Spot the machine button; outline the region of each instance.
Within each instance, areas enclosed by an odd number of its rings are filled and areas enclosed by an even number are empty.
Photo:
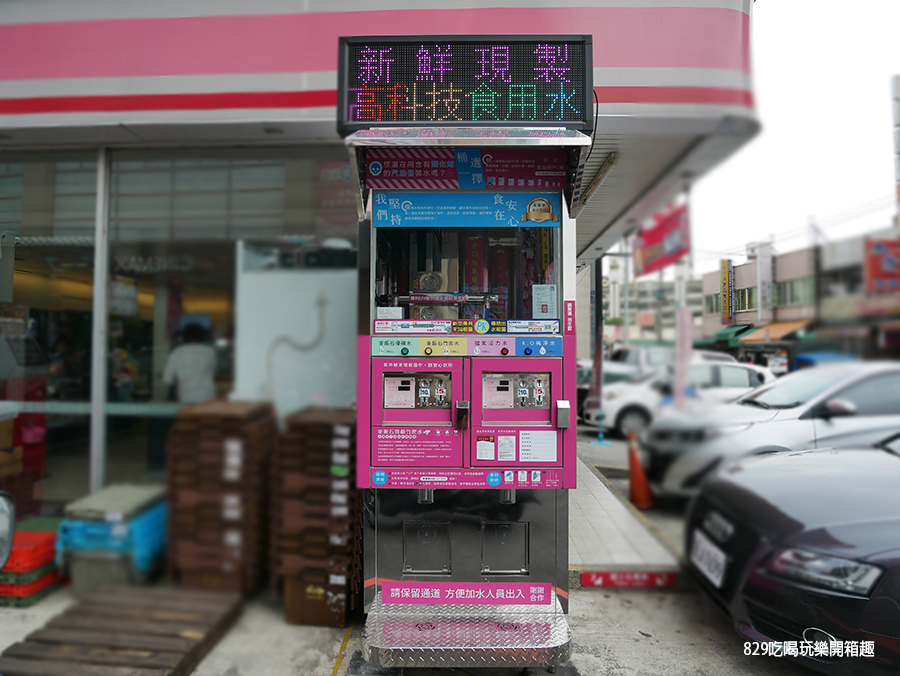
[[[405,347],[401,349],[401,354],[405,356],[409,354],[409,349]]]
[[[431,347],[426,347],[424,351],[425,355],[431,355],[433,351]]]
[[[531,348],[525,348],[524,353],[527,356],[531,355],[533,351],[532,350]]]
[[[505,347],[504,346],[501,350],[501,354],[505,356],[506,355],[508,355],[509,351],[509,349]]]

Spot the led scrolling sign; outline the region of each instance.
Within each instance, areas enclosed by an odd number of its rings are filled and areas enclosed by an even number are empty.
[[[583,36],[479,36],[477,40],[454,37],[353,37],[340,39],[338,127],[342,136],[360,129],[385,126],[550,126],[589,131],[592,126],[592,52],[591,35]]]

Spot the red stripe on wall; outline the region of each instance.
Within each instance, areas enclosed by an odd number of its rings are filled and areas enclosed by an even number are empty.
[[[300,92],[251,92],[196,94],[176,94],[23,98],[0,99],[0,115],[28,114],[110,112],[163,111],[257,109],[297,109],[317,107],[336,107],[338,93],[334,90]],[[752,91],[737,89],[690,87],[595,87],[600,103],[691,104],[740,106],[752,109],[754,104]]]
[[[0,25],[0,80],[10,80],[287,73],[336,71],[339,35],[504,34],[592,34],[595,67],[663,67],[708,68],[750,71],[750,20],[747,14],[734,9],[675,7],[496,7],[492,8],[359,11],[250,16],[183,17],[158,19],[123,19]]]
[[[333,90],[300,92],[273,92],[137,95],[0,99],[0,114],[82,113],[87,112],[172,111],[245,109],[290,109],[320,107],[335,107],[337,103],[337,92]]]
[[[753,93],[747,90],[730,88],[692,87],[647,87],[620,86],[616,87],[594,87],[600,103],[619,103],[684,104],[696,104],[740,106],[752,109],[754,105]]]

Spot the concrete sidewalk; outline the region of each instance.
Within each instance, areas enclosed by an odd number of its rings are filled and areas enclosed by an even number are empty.
[[[643,571],[678,572],[679,564],[674,554],[654,535],[650,526],[630,505],[626,504],[600,476],[579,458],[578,475],[578,487],[569,492],[569,571]]]

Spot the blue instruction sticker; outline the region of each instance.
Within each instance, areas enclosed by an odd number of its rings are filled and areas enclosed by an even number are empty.
[[[381,486],[387,483],[388,479],[388,475],[386,471],[382,470],[376,470],[372,476],[372,480],[375,485]]]
[[[502,478],[501,472],[490,472],[487,476],[487,483],[491,486],[496,486],[500,485]]]

